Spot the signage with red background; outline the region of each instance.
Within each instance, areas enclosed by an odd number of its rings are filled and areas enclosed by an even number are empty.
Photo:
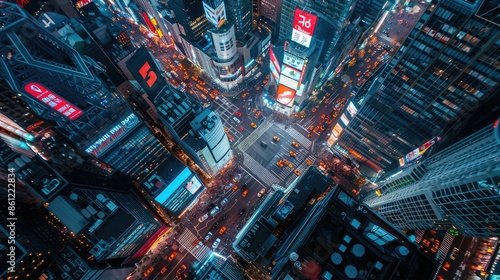
[[[80,117],[84,113],[80,109],[65,100],[42,85],[38,83],[34,82],[30,82],[25,85],[24,90],[29,94],[61,114],[65,116],[71,120],[75,120]]]
[[[294,104],[293,103],[296,93],[296,91],[281,84],[278,86],[277,95],[277,102],[290,107]]]
[[[307,47],[309,47],[315,27],[317,19],[317,16],[304,11],[296,7],[294,17],[294,21],[292,33],[292,41],[296,42]]]

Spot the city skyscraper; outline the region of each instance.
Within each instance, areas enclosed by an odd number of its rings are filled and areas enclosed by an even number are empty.
[[[400,158],[434,137],[448,138],[460,131],[460,126],[483,104],[488,102],[499,103],[498,86],[500,79],[500,71],[498,65],[500,26],[494,10],[496,6],[489,1],[479,1],[475,2],[442,0],[430,3],[400,48],[378,78],[373,81],[366,97],[351,104],[350,114],[352,118],[347,125],[339,127],[341,134],[338,143],[340,147],[354,154],[357,160],[377,172],[387,168],[396,167]]]
[[[252,31],[253,22],[252,6],[252,2],[247,0],[225,0],[226,12],[228,21],[234,24],[235,28],[235,33],[237,41],[245,42],[249,39],[245,37]]]
[[[449,229],[454,228],[466,236],[477,237],[488,237],[496,234],[500,229],[500,194],[498,190],[500,185],[500,142],[495,141],[494,128],[490,125],[424,160],[421,164],[415,165],[403,171],[390,176],[380,183],[378,189],[366,195],[364,201],[382,216],[402,230],[419,229]]]
[[[190,1],[186,0],[173,0],[169,1],[169,5],[174,13],[176,19],[179,26],[180,33],[191,42],[196,43],[203,39],[206,32],[209,27],[209,23],[205,15],[203,1],[201,0]]]
[[[3,27],[0,31],[0,37],[5,38],[0,46],[5,58],[0,61],[0,78],[15,92],[19,94],[30,108],[40,117],[53,124],[55,130],[69,141],[90,155],[103,161],[132,178],[138,178],[162,161],[167,152],[154,136],[130,108],[107,77],[103,68],[91,58],[81,55],[67,43],[57,38],[17,5],[3,2],[1,9],[5,16],[1,18]]]

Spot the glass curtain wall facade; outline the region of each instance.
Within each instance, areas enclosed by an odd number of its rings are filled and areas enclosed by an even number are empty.
[[[500,80],[499,60],[500,44],[500,23],[488,1],[469,2],[443,0],[445,1],[432,1],[391,61],[371,88],[367,98],[360,110],[339,139],[340,147],[357,151],[359,161],[366,163],[376,171],[397,166],[398,159],[435,136],[445,137],[454,135],[460,131],[461,121],[468,120],[484,102],[498,102],[498,84]]]
[[[382,181],[377,196],[375,191],[367,195],[363,201],[381,215],[401,229],[448,229],[454,227],[467,236],[480,237],[489,237],[500,230],[500,164],[498,160],[500,156],[500,143],[495,140],[492,126],[488,126],[425,160],[421,165],[410,168],[395,176]]]

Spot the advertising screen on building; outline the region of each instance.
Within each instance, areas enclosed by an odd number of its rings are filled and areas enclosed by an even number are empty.
[[[357,114],[357,109],[352,102],[350,102],[347,107],[347,111],[348,111],[352,118]]]
[[[127,63],[127,67],[137,81],[149,96],[150,100],[154,100],[158,94],[162,91],[167,84],[165,78],[161,74],[160,70],[156,63],[155,58],[152,57],[147,48],[141,47],[136,52],[132,57]]]
[[[296,42],[304,46],[309,47],[315,27],[317,19],[317,16],[304,11],[296,7],[294,17],[294,22],[292,34],[292,41]]]
[[[334,127],[332,131],[332,135],[336,137],[337,138],[339,138],[341,133],[342,133],[343,129],[340,125],[340,124],[337,123]]]
[[[301,71],[293,68],[287,65],[283,64],[281,70],[281,74],[286,76],[296,81],[299,81],[301,76]]]
[[[122,137],[132,130],[139,122],[138,118],[133,112],[131,114],[118,123],[85,150],[87,153],[91,154],[96,157],[97,157],[115,142]]]
[[[214,26],[218,28],[222,26],[226,20],[227,19],[225,10],[225,6],[223,0],[216,9],[211,8],[207,3],[203,2],[203,6],[207,20]]]
[[[327,141],[328,146],[332,147],[338,139],[337,137],[336,137],[332,134],[331,134]]]
[[[438,141],[442,139],[440,137],[436,137],[428,141],[414,150],[408,153],[405,157],[405,158],[399,158],[400,166],[404,166],[407,163],[409,163],[420,157],[422,155],[431,147]]]
[[[303,68],[305,63],[305,59],[299,57],[291,54],[287,52],[284,53],[283,64],[285,64],[296,69],[300,69],[302,71]]]
[[[296,90],[298,87],[298,81],[292,79],[282,74],[280,77],[280,84],[281,84],[292,89]]]
[[[270,63],[270,69],[273,76],[278,82],[279,80],[279,73],[277,69],[275,68],[274,63]]]
[[[342,114],[340,118],[342,122],[343,122],[345,126],[348,126],[349,122],[349,120],[345,114]]]
[[[29,94],[34,97],[38,100],[54,110],[58,112],[62,115],[72,120],[76,120],[83,115],[83,111],[78,108],[61,97],[48,89],[44,86],[38,83],[34,82],[29,82],[24,86],[24,90]]]
[[[281,84],[278,86],[277,95],[277,99],[276,97],[277,102],[278,102],[286,106],[290,107],[294,104],[293,103],[295,97],[296,91]]]
[[[270,59],[275,68],[278,72],[278,75],[281,68],[279,67],[280,65],[276,57],[272,48],[270,50]]]

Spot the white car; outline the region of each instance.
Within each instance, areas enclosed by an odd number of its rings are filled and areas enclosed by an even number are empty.
[[[197,220],[200,222],[200,223],[207,219],[209,216],[210,215],[206,214],[204,215]]]
[[[263,187],[259,192],[257,196],[260,197],[262,197],[266,191],[265,187],[264,189]]]
[[[217,206],[210,211],[210,215],[215,216],[220,210],[221,209]]]
[[[240,124],[241,122],[241,120],[236,117],[233,117],[233,119],[236,123]]]
[[[227,199],[229,198],[224,198],[220,203],[221,206],[223,206],[227,204],[229,200]]]
[[[213,242],[212,248],[215,249],[217,248],[221,240],[219,239],[221,238],[217,238],[214,243]]]
[[[208,232],[205,238],[206,241],[208,241],[211,237],[213,234],[210,232]]]

